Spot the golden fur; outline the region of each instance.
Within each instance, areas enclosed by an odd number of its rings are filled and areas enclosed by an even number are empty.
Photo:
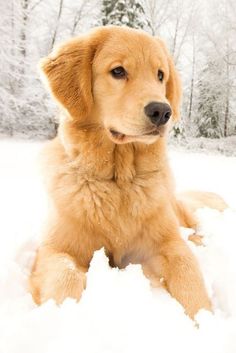
[[[141,263],[145,273],[155,285],[164,285],[171,294],[180,302],[191,317],[201,308],[211,309],[211,306],[196,259],[180,235],[179,226],[197,227],[192,211],[197,207],[209,202],[208,194],[185,194],[179,200],[175,195],[173,182],[166,154],[166,136],[169,123],[161,128],[158,135],[147,134],[151,128],[150,122],[144,114],[144,106],[150,102],[155,101],[169,103],[172,109],[172,121],[178,120],[181,95],[180,82],[172,60],[162,41],[141,31],[110,26],[96,29],[88,34],[71,40],[66,43],[41,62],[41,67],[53,95],[62,108],[62,113],[58,135],[47,147],[44,152],[44,159],[47,189],[52,201],[52,212],[49,217],[43,241],[39,249],[30,280],[32,295],[37,303],[41,303],[52,297],[60,304],[67,296],[79,299],[86,284],[86,273],[95,250],[104,247],[111,264],[122,268],[129,263]],[[124,79],[114,79],[109,71],[118,66],[124,66],[129,76]],[[223,209],[225,204],[217,195],[212,195],[210,204]],[[157,71],[160,67],[164,74],[164,82],[157,81]],[[111,128],[123,133],[119,136],[111,135]]]

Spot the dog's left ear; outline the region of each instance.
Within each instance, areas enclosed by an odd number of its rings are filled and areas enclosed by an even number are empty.
[[[166,96],[171,106],[172,110],[173,121],[178,121],[180,117],[181,100],[182,96],[182,90],[180,78],[175,66],[174,62],[166,46],[163,41],[159,38],[157,38],[158,42],[161,46],[167,57],[168,61],[169,71],[169,75],[168,80],[166,86]]]
[[[92,87],[92,65],[93,59],[99,46],[104,41],[106,33],[106,29],[100,28],[90,32],[88,35],[83,35],[66,42],[67,43],[61,45],[58,49],[54,51],[47,57],[41,60],[40,65],[41,70],[49,86],[50,91],[59,104],[68,111],[71,118],[77,120],[87,118],[93,104]]]

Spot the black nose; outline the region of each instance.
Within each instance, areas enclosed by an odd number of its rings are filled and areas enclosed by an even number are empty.
[[[145,114],[150,118],[151,122],[157,126],[164,125],[170,119],[171,113],[172,113],[171,108],[168,104],[164,103],[156,102],[152,102],[150,103],[144,107]]]

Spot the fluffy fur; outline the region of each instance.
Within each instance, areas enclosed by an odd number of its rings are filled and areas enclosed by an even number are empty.
[[[79,300],[86,283],[86,273],[95,250],[104,247],[112,265],[122,268],[129,263],[141,263],[144,272],[154,285],[163,285],[184,307],[188,315],[192,317],[201,308],[211,309],[211,306],[197,262],[187,245],[181,238],[179,230],[180,224],[192,227],[197,227],[193,212],[196,207],[205,204],[223,209],[226,205],[218,196],[203,193],[193,194],[186,194],[179,198],[175,197],[174,186],[166,154],[166,137],[169,123],[159,129],[158,134],[150,133],[152,126],[144,112],[144,106],[153,101],[168,103],[172,109],[172,121],[178,120],[181,95],[180,81],[172,60],[163,42],[141,31],[126,28],[112,27],[103,27],[67,42],[41,62],[41,67],[52,94],[61,107],[62,111],[58,136],[44,150],[44,161],[47,189],[52,201],[52,212],[49,216],[43,240],[38,252],[30,280],[31,292],[36,302],[41,303],[53,297],[59,304],[68,296]],[[123,66],[129,75],[123,79],[115,79],[111,74],[112,68]],[[157,74],[159,68],[165,73],[163,82],[158,81]],[[112,129],[121,134],[111,134]]]

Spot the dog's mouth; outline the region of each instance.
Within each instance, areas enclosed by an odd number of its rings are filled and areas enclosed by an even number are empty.
[[[159,128],[152,129],[151,131],[144,132],[143,134],[137,135],[128,135],[118,131],[112,128],[109,129],[109,132],[113,140],[115,140],[116,143],[124,143],[131,142],[137,140],[144,140],[149,137],[153,137],[158,136],[162,137],[164,133],[163,128],[159,127]]]

